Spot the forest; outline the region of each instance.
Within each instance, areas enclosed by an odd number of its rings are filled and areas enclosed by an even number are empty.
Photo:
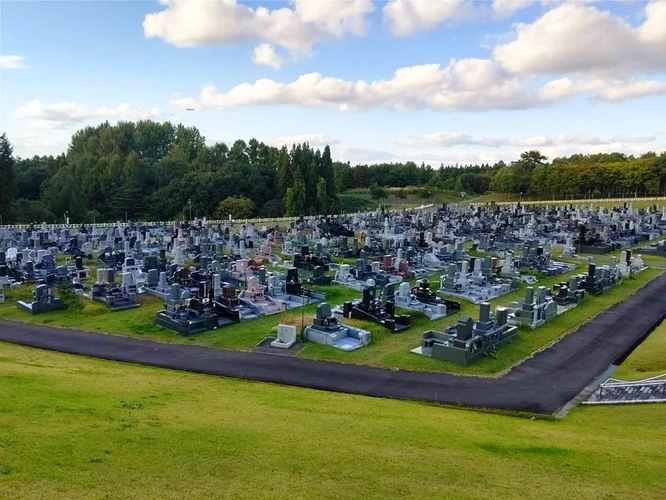
[[[237,140],[230,147],[223,143],[208,145],[197,129],[167,122],[139,121],[86,127],[73,135],[67,151],[59,156],[14,157],[10,137],[0,135],[0,223],[57,222],[68,218],[72,222],[103,222],[119,220],[183,220],[195,217],[222,218],[273,217],[339,213],[345,210],[340,193],[367,188],[373,198],[381,199],[389,188],[424,187],[428,190],[449,190],[472,196],[490,193],[523,194],[542,199],[666,195],[666,153],[648,152],[637,158],[619,153],[573,156],[549,160],[538,151],[527,151],[513,162],[478,165],[433,166],[410,162],[352,166],[348,163],[334,162],[328,145],[323,151],[313,149],[307,143],[277,148],[255,140]]]

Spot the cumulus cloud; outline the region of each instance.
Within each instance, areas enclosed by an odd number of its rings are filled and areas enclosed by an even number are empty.
[[[652,134],[619,134],[607,136],[593,136],[585,134],[575,135],[562,134],[557,136],[557,141],[559,144],[578,145],[588,145],[595,146],[602,145],[621,144],[644,143],[652,142],[656,140],[656,136]]]
[[[81,104],[70,102],[51,104],[44,103],[39,100],[32,100],[13,110],[13,117],[31,119],[26,125],[26,129],[64,129],[90,119],[108,119],[129,120],[156,119],[162,117],[162,111],[157,108],[139,108],[127,103],[121,104],[114,108],[105,106],[99,107],[87,107]]]
[[[535,0],[493,0],[492,5],[492,9],[495,14],[499,17],[506,17],[510,16],[523,9],[530,6],[535,3]]]
[[[332,107],[341,111],[379,109],[408,110],[431,109],[439,111],[480,111],[504,109],[523,109],[551,105],[577,96],[607,102],[615,102],[666,93],[666,83],[641,75],[666,68],[666,37],[662,22],[666,13],[666,2],[650,3],[644,9],[644,22],[635,29],[615,15],[578,1],[559,4],[530,24],[515,24],[515,40],[497,45],[491,59],[467,58],[450,60],[447,65],[427,64],[398,68],[390,78],[374,81],[350,80],[314,73],[303,74],[294,81],[284,82],[266,78],[219,90],[212,84],[204,85],[199,96],[174,99],[170,103],[183,108],[222,109],[238,106],[263,105],[292,105],[308,107]],[[408,34],[413,23],[404,20],[420,19],[425,23],[442,16],[461,15],[472,4],[457,0],[434,2],[427,0],[395,0],[385,5],[384,14],[393,25],[395,34]],[[255,61],[278,68],[283,63],[269,42],[255,48]],[[292,13],[299,12],[299,19],[310,22],[317,18],[322,8],[303,4],[298,0]],[[513,9],[497,1],[484,7],[506,12]],[[333,23],[326,29],[335,33],[345,33],[345,25]],[[537,76],[553,75],[539,87]],[[343,2],[340,11],[352,8],[350,2]],[[185,0],[172,0],[169,6]],[[529,2],[518,2],[523,8]],[[229,5],[241,8],[232,1]]]
[[[146,15],[143,23],[144,35],[150,38],[159,38],[178,47],[195,47],[210,43],[231,44],[247,41],[259,41],[285,48],[294,58],[309,55],[313,45],[328,40],[341,38],[348,34],[363,36],[367,30],[366,16],[375,9],[371,0],[349,0],[345,1],[327,0],[291,0],[290,6],[271,10],[264,7],[252,8],[232,0],[161,0],[164,10]]]
[[[438,133],[422,135],[399,141],[399,145],[416,148],[431,147],[449,147],[464,146],[468,147],[473,146],[495,148],[505,146],[522,146],[531,147],[546,146],[552,144],[552,140],[542,135],[524,139],[514,140],[506,138],[475,136],[461,133],[451,132]]]
[[[522,109],[555,103],[577,95],[584,95],[605,101],[617,101],[666,92],[666,87],[662,82],[637,80],[573,80],[566,78],[550,81],[539,89],[533,89],[529,84],[529,77],[509,74],[494,61],[483,59],[452,59],[446,68],[434,63],[397,69],[391,79],[368,82],[363,80],[353,81],[324,76],[319,73],[304,74],[294,81],[286,83],[266,78],[238,85],[225,92],[210,84],[204,85],[199,96],[172,100],[171,104],[182,108],[221,109],[238,106],[261,105],[295,105],[307,107],[333,107],[341,111],[386,108],[396,110],[434,109],[440,111],[478,111],[498,109]]]
[[[660,81],[631,79],[626,80],[610,79],[588,79],[584,78],[573,80],[568,77],[564,77],[549,82],[539,89],[538,95],[541,102],[557,102],[578,95],[589,94],[599,101],[619,102],[630,99],[666,93],[666,84]]]
[[[0,55],[0,69],[25,69],[25,57],[16,55]]]
[[[286,61],[277,54],[273,45],[266,43],[267,44],[262,44],[254,48],[252,60],[255,64],[264,65],[268,66],[278,71]]]
[[[474,13],[474,3],[463,0],[441,0],[437,1],[427,0],[390,0],[383,9],[384,20],[388,23],[392,34],[398,36],[407,36],[430,28],[444,21],[468,18],[472,17]]]
[[[334,147],[331,152],[332,156],[338,161],[345,162],[349,161],[353,164],[368,164],[386,162],[402,161],[402,158],[397,154],[390,152],[378,150],[350,147]],[[408,160],[413,161],[413,159],[409,159]]]
[[[10,137],[14,148],[14,154],[19,157],[26,158],[36,155],[56,155],[67,149],[67,141],[62,142],[57,139],[46,137],[42,133],[38,136],[32,135],[19,135]]]
[[[487,2],[468,0],[390,0],[383,9],[384,20],[389,26],[391,33],[396,36],[409,36],[429,29],[443,22],[469,20],[480,18],[506,18],[535,3],[536,0],[493,0],[491,5]]]
[[[666,19],[666,2],[648,4],[645,9],[645,22],[636,29],[621,18],[610,12],[576,2],[567,2],[549,11],[532,23],[516,25],[516,40],[497,46],[493,51],[494,59],[509,71],[522,74],[529,73],[596,73],[607,77],[623,77],[639,72],[661,71],[666,67]]]
[[[297,135],[278,138],[271,142],[279,146],[285,145],[289,146],[296,144],[309,143],[313,147],[337,144],[339,141],[335,137],[321,134],[301,134]]]
[[[304,74],[293,82],[285,83],[269,79],[260,79],[255,82],[238,85],[225,92],[220,92],[212,85],[205,85],[198,98],[190,97],[170,101],[175,106],[211,109],[250,105],[269,104],[299,105],[309,107],[319,107],[332,106],[342,111],[381,108],[404,110],[431,108],[441,110],[473,110],[526,108],[535,103],[533,93],[525,90],[521,79],[508,75],[492,61],[480,59],[454,59],[445,67],[435,64],[413,66],[397,69],[391,79],[368,82],[363,80],[353,81],[324,76],[318,73]]]

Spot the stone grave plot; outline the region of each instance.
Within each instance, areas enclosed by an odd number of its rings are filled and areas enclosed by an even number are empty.
[[[371,340],[371,332],[343,324],[332,312],[330,306],[326,303],[320,303],[317,307],[317,311],[312,323],[305,328],[305,336],[309,341],[329,346],[346,351],[353,351],[369,344]]]
[[[477,304],[508,294],[519,288],[520,280],[516,278],[506,279],[496,277],[486,258],[476,258],[474,262],[474,271],[470,272],[468,261],[462,261],[458,264],[450,263],[445,273],[440,278],[440,287],[437,291],[438,295],[460,297]]]
[[[289,356],[296,356],[306,345],[299,341],[296,327],[292,325],[279,324],[277,327],[277,337],[268,337],[264,339],[252,348],[252,352],[256,353]]]
[[[417,282],[416,286],[411,288],[408,282],[400,283],[397,291],[393,291],[394,285],[388,285],[386,295],[394,297],[395,306],[402,308],[421,312],[431,320],[437,320],[460,310],[460,302],[447,299],[440,298],[430,290],[430,282],[425,277]]]
[[[140,306],[135,299],[137,292],[137,287],[132,274],[128,273],[122,276],[122,281],[120,285],[115,282],[115,273],[114,269],[109,269],[101,268],[97,270],[97,280],[92,286],[88,298],[106,305],[111,311],[118,311]]]
[[[379,297],[377,297],[377,287],[373,285],[368,285],[363,289],[363,298],[345,302],[342,306],[336,306],[332,311],[338,316],[348,319],[358,319],[373,322],[382,325],[390,331],[395,333],[400,332],[406,329],[410,326],[410,320],[409,315],[403,314],[396,314],[394,298],[390,297],[384,301]]]
[[[551,319],[571,308],[573,306],[559,306],[554,300],[545,286],[539,286],[536,292],[532,286],[525,289],[525,298],[519,301],[510,303],[507,307],[509,312],[508,323],[514,325],[527,325],[532,328],[536,328]]]
[[[402,276],[386,272],[381,269],[381,262],[377,261],[368,263],[365,252],[361,251],[360,255],[353,268],[347,264],[341,264],[335,274],[333,283],[343,285],[358,291],[362,291],[366,286],[369,280],[372,280],[377,286],[382,287],[392,283],[398,283],[402,281]]]
[[[245,289],[239,294],[239,299],[247,301],[261,310],[261,315],[271,315],[280,313],[286,311],[287,307],[287,304],[284,300],[276,299],[266,294],[266,285],[260,283],[258,278],[255,276],[247,278]]]
[[[299,273],[297,268],[290,268],[287,272],[287,277],[277,272],[269,272],[264,269],[259,271],[257,277],[259,284],[266,286],[263,294],[273,300],[278,300],[285,303],[287,309],[292,309],[321,302],[325,300],[326,294],[304,287],[299,277]]]
[[[22,310],[26,311],[33,315],[58,310],[64,308],[65,304],[63,300],[54,296],[53,288],[43,284],[36,287],[33,293],[33,302],[26,302],[21,300],[17,301],[17,307]]]
[[[210,300],[210,297],[193,296],[191,292],[174,283],[170,288],[170,293],[165,302],[165,308],[157,312],[155,321],[158,325],[172,330],[182,335],[191,335],[241,322],[241,313],[234,307],[236,298],[235,289],[227,286],[219,300]]]
[[[480,305],[479,320],[475,322],[468,315],[461,315],[456,325],[446,327],[444,332],[432,330],[426,331],[423,336],[421,345],[410,352],[461,365],[467,366],[486,354],[512,340],[518,333],[517,327],[508,324],[508,308],[497,306],[491,319],[490,304],[485,302]]]

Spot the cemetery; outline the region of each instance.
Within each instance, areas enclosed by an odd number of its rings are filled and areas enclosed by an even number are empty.
[[[12,317],[11,306],[73,325],[94,323],[84,315],[89,300],[130,319],[131,330],[122,318],[96,321],[92,329],[128,335],[137,330],[159,339],[170,332],[207,345],[210,341],[224,348],[249,350],[283,326],[267,345],[290,352],[297,342],[287,325],[300,324],[296,337],[301,339],[298,357],[343,360],[334,351],[354,351],[354,358],[377,364],[375,351],[358,348],[379,343],[382,349],[391,349],[397,367],[450,371],[491,371],[508,366],[533,345],[534,350],[573,324],[605,306],[594,297],[604,295],[609,304],[652,279],[658,272],[648,269],[640,255],[647,242],[658,241],[664,228],[662,211],[657,207],[636,210],[629,205],[619,207],[499,205],[493,203],[456,207],[445,205],[416,209],[385,210],[272,223],[195,220],[188,222],[120,222],[112,224],[0,227],[0,273],[4,302],[0,307],[0,317]],[[607,264],[595,264],[587,246],[579,244],[582,234],[590,244],[611,246]],[[59,299],[60,286],[72,288],[75,298]],[[414,343],[421,343],[420,352],[428,361],[413,358]],[[473,317],[476,306],[482,308],[479,322],[458,320]],[[530,330],[550,332],[530,339]],[[585,303],[579,313],[568,311]]]
[[[203,359],[208,360],[206,373],[245,378],[335,391],[474,407],[479,406],[551,416],[556,404],[547,402],[550,392],[565,393],[571,376],[565,368],[553,379],[536,374],[549,363],[543,354],[562,345],[579,330],[595,323],[589,319],[653,286],[661,271],[647,266],[641,256],[645,246],[664,236],[639,241],[619,239],[597,227],[598,240],[618,245],[607,254],[592,254],[576,246],[576,226],[551,221],[553,212],[577,214],[591,226],[595,217],[623,221],[604,209],[514,206],[434,207],[427,209],[370,212],[324,219],[239,224],[201,220],[173,223],[122,223],[74,228],[55,225],[41,229],[0,227],[0,339],[14,334],[17,341],[38,345],[45,332],[25,330],[23,325],[43,329],[58,325],[48,335],[72,334],[71,349],[94,356],[89,343],[115,353],[111,341],[124,343],[113,358],[191,371]],[[657,383],[648,377],[604,381],[588,403],[601,406],[608,398],[653,401]],[[566,359],[585,355],[596,341],[592,338]],[[547,388],[519,390],[532,380],[547,380]],[[272,414],[261,426],[284,433]],[[267,397],[292,389],[267,384]],[[4,319],[21,322],[17,328],[1,330]],[[626,323],[614,332],[618,347],[627,328]],[[206,349],[205,356],[185,354],[187,348]],[[363,369],[381,370],[380,378],[373,380]],[[221,397],[215,388],[205,412]],[[321,393],[314,393],[309,404],[321,404]],[[313,363],[299,372],[299,362]],[[647,313],[633,322],[649,321]]]

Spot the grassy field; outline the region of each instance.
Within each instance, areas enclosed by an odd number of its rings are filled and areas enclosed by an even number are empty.
[[[406,198],[401,200],[394,195],[395,189],[388,189],[389,197],[378,201],[373,200],[367,190],[358,190],[364,192],[351,192],[340,194],[340,199],[350,207],[358,206],[361,210],[375,209],[379,205],[391,208],[408,208],[430,203],[438,204],[459,202],[463,200],[459,194],[449,191],[441,191],[436,193],[427,201],[413,193],[407,194]]]
[[[509,202],[521,202],[527,205],[532,201],[529,196],[522,196],[515,194],[488,193],[474,199],[474,203]],[[650,207],[656,204],[659,207],[666,205],[666,200],[647,201],[641,200],[635,200],[631,198],[625,198],[626,203],[630,204],[635,208],[645,208]],[[559,206],[571,204],[575,206],[590,205],[590,201],[585,199],[561,200],[551,203]],[[603,202],[592,202],[593,207],[598,207],[611,208],[621,206],[622,202],[615,201],[611,202],[601,201]],[[543,200],[538,203],[542,204],[548,200]]]
[[[611,305],[627,297],[661,271],[650,269],[638,275],[637,279],[627,281],[598,297],[591,297],[583,304],[535,330],[524,329],[515,341],[469,367],[464,367],[411,353],[410,350],[420,345],[423,332],[430,329],[443,330],[445,326],[455,324],[462,313],[478,318],[478,306],[461,300],[462,312],[436,321],[430,321],[420,313],[411,312],[412,327],[396,335],[376,324],[351,320],[351,324],[370,330],[372,334],[372,343],[368,346],[350,353],[310,342],[298,355],[306,358],[337,361],[401,369],[451,372],[484,375],[496,375],[568,332]],[[162,301],[149,295],[139,296],[141,307],[119,312],[110,312],[104,305],[84,299],[72,300],[66,310],[31,316],[15,307],[15,299],[29,299],[32,293],[28,287],[20,287],[6,292],[7,302],[0,306],[0,318],[31,322],[84,330],[141,337],[162,342],[193,343],[216,348],[249,350],[267,336],[275,335],[277,324],[281,322],[298,325],[309,324],[316,309],[315,305],[285,313],[202,333],[187,338],[154,324],[155,312],[162,308]],[[341,286],[317,287],[327,293],[327,300],[332,306],[361,295],[355,291]],[[491,305],[505,305],[524,296],[524,283],[520,290],[491,301]],[[539,284],[550,287],[555,283],[565,280],[565,276],[539,280]]]
[[[639,380],[659,375],[666,374],[666,323],[662,323],[629,357],[618,369],[612,377],[627,380]]]
[[[405,498],[500,499],[525,498],[558,499],[663,498],[666,456],[666,430],[663,405],[577,407],[564,420],[534,420],[415,403],[315,391],[197,375],[70,356],[0,343],[0,499],[196,499],[200,498],[277,499]]]

